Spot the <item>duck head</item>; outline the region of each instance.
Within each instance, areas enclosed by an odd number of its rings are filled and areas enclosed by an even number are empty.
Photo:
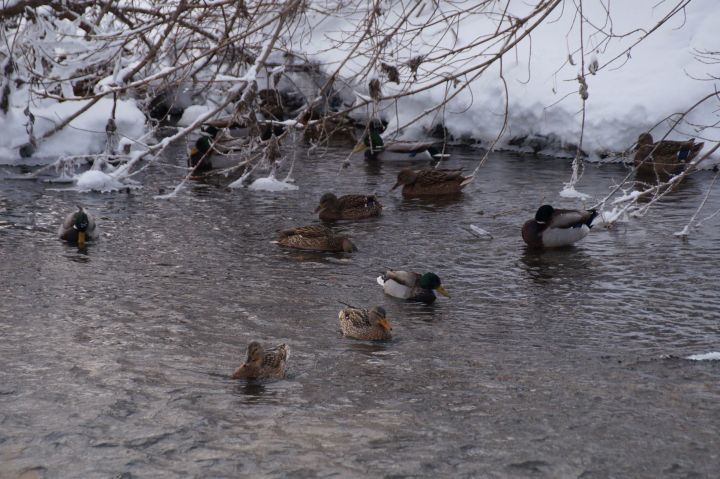
[[[336,195],[332,193],[324,193],[320,199],[319,205],[315,210],[316,214],[322,210],[331,209],[336,209],[338,203],[338,199]]]
[[[645,145],[651,145],[655,142],[651,134],[646,132],[647,133],[641,133],[638,137],[637,143],[637,147],[639,147]]]
[[[392,191],[396,188],[401,185],[411,185],[417,181],[417,174],[414,170],[407,168],[409,169],[404,169],[399,172],[397,177],[397,181],[391,189]]]
[[[392,329],[386,317],[386,312],[384,308],[380,306],[374,306],[369,312],[370,319],[373,324],[375,324],[385,331],[389,333]]]
[[[542,205],[537,211],[535,217],[535,221],[542,224],[548,222],[551,218],[555,210],[551,205]]]
[[[258,341],[253,341],[248,345],[247,352],[247,356],[245,362],[233,373],[232,377],[233,379],[244,378],[250,378],[257,373],[257,370],[261,367],[264,356],[264,350]]]
[[[79,210],[74,216],[73,229],[78,232],[77,243],[79,248],[85,248],[86,244],[86,236],[90,221],[88,215],[81,206],[78,206]]]
[[[220,131],[219,129],[211,125],[206,125],[201,128],[200,136],[196,141],[190,152],[190,166],[195,167],[200,160],[209,152],[212,146],[212,142]]]
[[[444,288],[441,284],[440,278],[434,273],[429,272],[422,275],[419,282],[419,286],[424,289],[428,289],[437,291],[440,294],[446,297],[450,297],[449,293]]]

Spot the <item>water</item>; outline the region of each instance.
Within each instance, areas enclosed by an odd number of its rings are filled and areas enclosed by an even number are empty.
[[[702,172],[688,180],[645,217],[608,229],[596,229],[573,249],[541,253],[526,252],[519,229],[543,201],[566,206],[556,195],[571,173],[568,161],[493,155],[461,198],[441,201],[405,200],[390,190],[400,165],[373,167],[357,161],[337,176],[343,151],[333,150],[326,157],[298,158],[295,171],[299,191],[267,193],[192,185],[171,201],[152,199],[160,187],[170,190],[180,180],[183,151],[177,149],[166,163],[146,169],[143,190],[127,194],[82,194],[39,183],[2,181],[0,212],[0,477],[52,478],[293,477],[695,478],[716,477],[720,468],[720,362],[668,359],[719,350],[717,275],[720,233],[715,219],[685,242],[672,235],[683,228],[709,186],[712,173]],[[271,243],[278,228],[314,223],[316,202],[325,191],[340,193],[377,192],[386,209],[382,218],[338,225],[360,248],[353,256],[286,251]],[[430,307],[385,297],[374,279],[387,267],[437,272],[452,295]],[[284,341],[291,347],[288,379],[250,384],[227,378],[243,360],[247,343],[255,338],[270,346]],[[393,342],[376,344],[342,338],[337,318],[340,301],[363,306],[384,305],[395,333]],[[59,222],[79,202],[97,214],[103,236],[84,253],[54,238]],[[588,166],[577,189],[599,197],[628,172],[623,165]],[[478,153],[457,150],[448,165],[473,169]],[[490,231],[495,239],[482,241],[470,232],[470,223]],[[720,193],[711,193],[707,214],[720,207]]]

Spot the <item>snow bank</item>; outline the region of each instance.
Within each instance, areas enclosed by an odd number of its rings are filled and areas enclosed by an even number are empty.
[[[583,2],[584,15],[590,20],[584,24],[585,66],[597,59],[600,68],[595,75],[586,75],[589,95],[583,147],[587,152],[622,151],[630,147],[640,132],[646,131],[671,114],[684,111],[702,97],[720,87],[720,81],[708,78],[709,74],[720,76],[720,66],[701,63],[695,56],[696,51],[719,51],[717,27],[720,22],[720,11],[715,0],[696,0],[637,45],[633,45],[674,7],[677,2],[658,2],[654,0],[636,0],[629,2]],[[582,102],[578,92],[577,76],[581,63],[578,15],[573,3],[562,2],[543,24],[504,58],[503,71],[509,94],[509,125],[501,143],[507,146],[510,139],[528,135],[557,136],[562,142],[577,143],[580,131]],[[472,82],[471,87],[452,100],[442,115],[427,117],[419,126],[407,128],[402,134],[407,137],[419,137],[421,128],[429,128],[435,122],[443,122],[453,135],[490,141],[501,131],[504,111],[504,89],[497,64]],[[483,33],[494,31],[498,26],[488,17],[478,17],[475,21],[449,27],[445,22],[427,26],[426,31],[406,47],[400,47],[395,57],[403,82],[413,82],[405,63],[411,58],[424,52],[423,44],[451,48],[470,43]],[[301,44],[307,54],[323,52],[314,57],[333,70],[354,42],[327,44],[346,39],[357,18],[327,20],[322,14],[310,17],[315,23],[310,40]],[[441,85],[417,96],[400,99],[399,106],[389,105],[382,112],[392,126],[403,123],[455,92]],[[717,102],[711,101],[690,115],[675,137],[684,135],[720,139],[716,129],[697,130],[689,124],[712,125],[718,121]],[[433,72],[433,81],[440,75],[450,75],[486,60],[488,56],[466,54],[461,62],[450,64],[427,62],[421,65],[420,72]],[[341,72],[345,78],[354,78],[366,65],[364,58],[356,55]],[[517,18],[526,15],[533,8],[527,1],[511,0],[508,12]],[[380,20],[389,26],[398,16],[407,13],[399,10],[384,12]],[[411,19],[418,25],[427,22],[433,9],[426,5],[421,14]],[[389,95],[400,91],[395,84],[383,81],[383,95]],[[669,125],[665,123],[653,131],[656,137],[662,137]],[[618,36],[605,43],[606,36],[595,27]],[[609,4],[612,20],[608,23],[604,4]],[[437,9],[450,8],[449,4],[438,2]],[[504,2],[490,8],[505,8]],[[626,48],[631,48],[629,55],[622,54]]]
[[[105,126],[112,113],[113,103],[112,99],[101,99],[94,105],[59,132],[44,140],[39,140],[33,158],[56,158],[62,156],[94,154],[103,152],[106,142]],[[29,164],[28,159],[21,159],[18,149],[29,140],[26,130],[27,118],[23,112],[25,107],[14,105],[6,115],[0,114],[0,129],[3,133],[0,137],[0,164]],[[55,127],[59,123],[87,105],[89,101],[69,101],[61,103],[45,102],[30,108],[35,118],[34,135],[38,138]],[[136,139],[142,136],[145,130],[145,116],[137,107],[134,100],[117,101],[116,116],[117,133],[122,137]]]

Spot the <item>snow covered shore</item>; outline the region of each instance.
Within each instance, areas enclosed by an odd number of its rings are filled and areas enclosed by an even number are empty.
[[[471,82],[466,90],[461,87],[478,71],[471,69],[491,57],[502,45],[487,48],[478,41],[508,23],[508,18],[522,18],[534,10],[526,1],[511,0],[505,16],[503,3],[489,5],[485,13],[458,23],[428,21],[438,18],[438,9],[453,10],[455,4],[428,2],[410,17],[409,26],[423,26],[423,31],[396,35],[386,48],[400,72],[400,84],[393,83],[370,65],[371,74],[381,79],[383,95],[388,96],[423,87],[443,77],[457,76],[457,83],[444,83],[396,101],[381,101],[380,115],[389,121],[391,130],[436,107],[449,95],[459,92],[448,104],[400,131],[400,137],[419,139],[440,123],[456,138],[467,138],[487,147],[502,130],[507,90],[508,124],[497,147],[566,155],[580,141],[582,100],[578,92],[578,73],[585,73],[589,93],[582,147],[591,157],[629,149],[640,132],[652,130],[656,139],[664,136],[681,113],[720,87],[720,64],[706,53],[720,51],[716,27],[720,22],[720,8],[715,0],[693,0],[682,10],[675,1],[638,0],[631,2],[583,1],[584,22],[579,21],[576,3],[562,2],[536,29],[503,56],[502,67],[498,61]],[[324,71],[332,72],[341,64],[340,75],[346,79],[361,78],[372,55],[351,55],[351,61],[342,63],[353,47],[349,34],[361,30],[365,12],[328,16],[328,12],[309,9],[306,16],[311,27],[302,30],[302,41],[295,37],[287,40],[292,49],[319,63]],[[28,141],[28,117],[24,112],[27,106],[35,118],[34,133],[37,138],[86,104],[86,101],[28,100],[27,85],[12,92],[9,112],[0,114],[0,163],[30,162],[20,158],[19,148]],[[39,142],[34,158],[98,153],[103,150],[106,123],[113,105],[110,98],[101,100],[57,134]],[[680,122],[668,138],[696,137],[717,142],[718,105],[716,98],[703,103]],[[132,99],[118,101],[117,118],[118,134],[134,141],[145,132],[145,118]],[[406,12],[399,3],[379,16],[380,30],[388,28]],[[424,57],[418,69],[420,80],[415,80],[406,64],[419,56]],[[441,53],[462,46],[460,54],[437,61]],[[367,87],[366,79],[355,86],[359,93]],[[667,23],[656,26],[672,13]],[[457,75],[470,68],[471,74]],[[204,111],[200,105],[195,106],[197,112]]]

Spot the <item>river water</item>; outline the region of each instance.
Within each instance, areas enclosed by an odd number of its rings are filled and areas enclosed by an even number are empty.
[[[569,161],[498,154],[491,156],[461,198],[440,201],[408,200],[389,190],[401,165],[370,166],[358,160],[338,174],[344,151],[308,158],[300,154],[293,173],[300,190],[278,193],[232,190],[193,183],[172,200],[153,199],[160,188],[171,189],[182,175],[183,149],[177,148],[166,161],[146,169],[138,192],[105,194],[63,191],[63,185],[8,180],[0,182],[0,478],[332,477],[633,478],[711,478],[720,475],[720,361],[689,361],[686,356],[720,350],[720,302],[717,270],[720,245],[718,219],[711,220],[685,242],[674,236],[687,222],[710,185],[713,172],[698,172],[645,216],[609,229],[596,228],[574,248],[540,253],[526,251],[519,229],[541,203],[575,206],[556,195],[569,176]],[[287,251],[272,243],[276,229],[317,222],[313,210],[326,190],[341,194],[376,192],[386,209],[380,218],[337,226],[352,237],[359,250],[351,256]],[[426,307],[386,297],[374,280],[386,267],[436,272],[452,295]],[[287,379],[251,384],[228,379],[254,338],[269,346],[285,341],[291,349]],[[384,305],[394,330],[391,343],[371,343],[342,338],[337,318],[340,301],[360,306]],[[102,237],[84,253],[55,239],[59,222],[80,202],[97,215]],[[577,189],[599,198],[628,172],[622,164],[588,165]],[[473,150],[458,150],[446,166],[473,169],[480,155]],[[720,207],[720,193],[712,192],[705,207],[708,214]],[[480,239],[471,233],[471,223],[491,232],[494,239]],[[0,176],[20,172],[6,166]]]

